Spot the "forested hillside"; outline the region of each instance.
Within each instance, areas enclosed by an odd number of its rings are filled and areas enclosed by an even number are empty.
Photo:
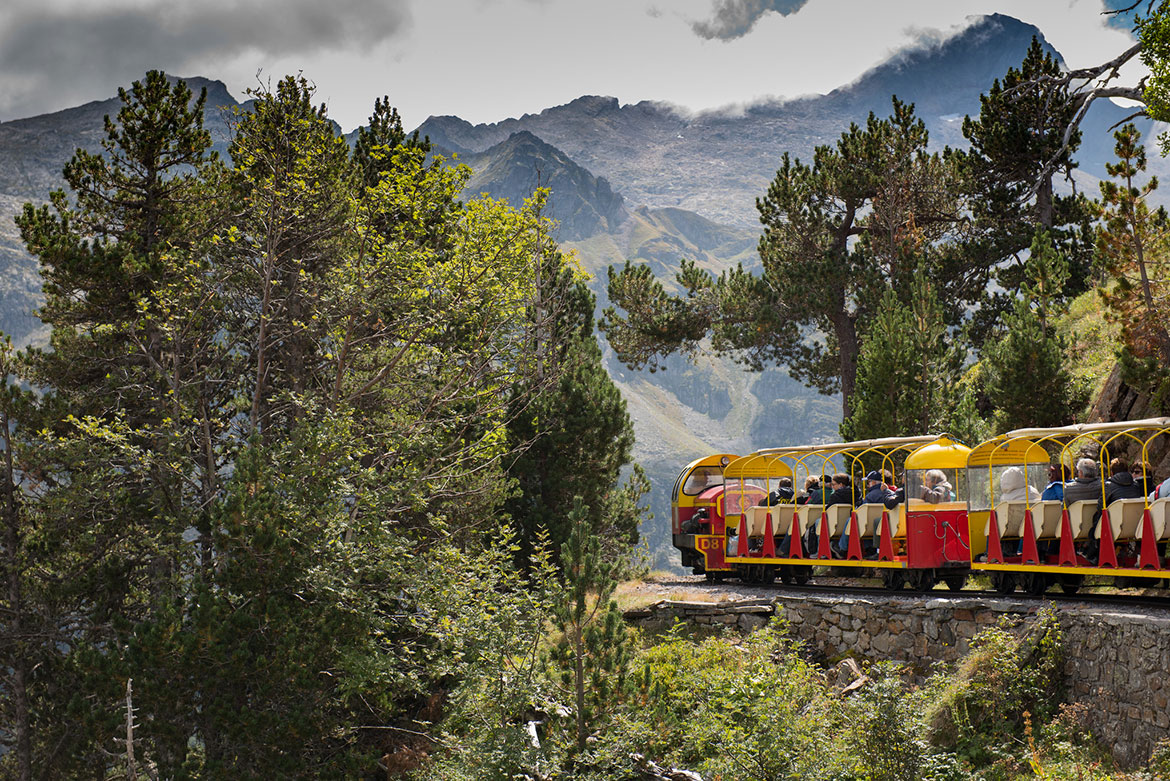
[[[851,122],[863,122],[869,110],[887,116],[892,93],[915,104],[915,114],[926,125],[928,149],[967,148],[962,115],[979,113],[979,94],[1023,58],[1036,28],[998,14],[981,20],[951,39],[904,52],[829,95],[754,106],[742,113],[712,112],[692,116],[653,102],[624,107],[612,99],[588,98],[491,126],[473,126],[451,117],[432,118],[419,127],[420,137],[429,135],[434,153],[453,155],[473,169],[463,197],[486,192],[518,207],[540,186],[551,190],[544,213],[558,223],[551,234],[592,278],[586,281],[597,298],[597,316],[608,304],[607,269],[629,261],[646,265],[671,293],[684,290],[674,278],[685,259],[716,276],[740,263],[749,271],[759,271],[760,221],[754,206],[785,153],[809,160],[817,144],[833,144]],[[703,453],[722,450],[736,452],[803,441],[825,441],[839,436],[840,403],[791,378],[780,364],[761,374],[745,373],[733,354],[713,355],[704,349],[695,364],[672,357],[667,370],[653,373],[625,367],[601,336],[605,365],[627,400],[638,436],[634,454],[651,476],[654,519],[643,535],[654,547],[654,560],[663,567],[671,558],[664,531],[669,508],[665,491],[681,464]],[[25,200],[40,201],[61,181],[59,172],[75,148],[98,149],[104,115],[116,110],[116,99],[39,117],[0,124],[0,199],[14,215]],[[32,313],[40,302],[40,280],[13,223],[0,223],[0,263],[7,270],[0,285],[0,325],[19,345],[44,342],[48,332]],[[1114,142],[1106,129],[1126,112],[1100,100],[1087,113],[1072,175],[1083,192],[1095,192]],[[193,78],[195,89],[207,87],[206,122],[214,150],[226,155],[233,110],[248,109],[219,82]],[[1055,177],[1055,190],[1067,193],[1067,180]],[[352,146],[358,132],[346,136]]]
[[[492,128],[439,119],[409,134],[388,96],[375,102],[366,125],[345,137],[305,76],[289,76],[241,102],[153,70],[105,103],[0,127],[13,161],[3,178],[19,235],[4,234],[14,336],[2,344],[0,544],[0,775],[17,778],[183,778],[642,779],[692,767],[705,778],[1007,778],[1052,766],[1069,778],[1111,770],[1058,698],[1059,627],[1046,619],[1024,640],[990,629],[965,665],[914,691],[879,663],[859,697],[845,699],[777,623],[751,638],[644,637],[626,627],[614,596],[621,581],[639,574],[638,542],[665,547],[665,491],[692,454],[770,444],[948,431],[970,441],[1022,425],[1056,425],[1087,417],[1107,365],[1114,394],[1152,412],[1170,412],[1170,217],[1156,205],[1148,137],[1129,122],[1112,131],[1103,179],[1093,190],[1067,188],[1082,150],[1096,147],[1089,103],[1109,85],[1069,75],[1041,39],[1029,36],[1013,59],[986,58],[939,81],[959,101],[915,104],[896,94],[866,104],[858,90],[915,89],[914,69],[971,59],[978,40],[1020,43],[1020,25],[997,16],[975,38],[908,55],[824,99],[684,122],[665,108],[590,99]],[[1152,79],[1115,92],[1143,101],[1149,119],[1170,120],[1170,4],[1137,28]],[[1088,329],[1116,343],[1085,357]],[[722,156],[752,169],[710,174]],[[971,98],[957,88],[998,70]],[[689,132],[708,148],[668,146]],[[74,150],[53,145],[58,120]],[[936,114],[972,106],[963,120]]]

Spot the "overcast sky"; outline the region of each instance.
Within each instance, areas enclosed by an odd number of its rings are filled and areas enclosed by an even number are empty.
[[[826,92],[851,80],[898,50],[922,40],[937,40],[964,27],[972,15],[1002,12],[1038,26],[1073,68],[1106,60],[1130,45],[1131,33],[1102,15],[1106,0],[640,0],[183,0],[3,0],[0,4],[0,120],[29,116],[106,98],[150,68],[223,80],[237,98],[260,80],[302,71],[345,131],[364,123],[376,97],[386,94],[401,111],[405,126],[415,127],[431,114],[455,114],[473,122],[492,122],[562,104],[584,94],[612,95],[627,103],[656,99],[694,110],[740,105],[763,98]]]

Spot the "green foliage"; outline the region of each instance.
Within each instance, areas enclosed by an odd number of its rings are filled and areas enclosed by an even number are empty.
[[[1013,311],[1003,314],[1002,322],[1003,335],[984,349],[982,365],[986,396],[993,408],[994,425],[998,432],[1028,426],[1055,426],[1069,422],[1084,403],[1077,395],[1067,367],[1069,363],[1065,344],[1049,322],[1052,312],[1054,291],[1061,290],[1068,271],[1063,257],[1053,248],[1046,233],[1039,232],[1033,242],[1025,270],[1026,277],[1020,286],[1025,298],[1016,300]]]
[[[842,392],[846,417],[851,409],[858,361],[858,335],[875,315],[884,290],[893,288],[901,301],[909,300],[911,283],[922,264],[941,286],[949,323],[959,319],[963,303],[977,298],[985,280],[974,270],[955,266],[956,256],[942,250],[961,217],[955,166],[937,154],[927,153],[928,135],[924,124],[914,115],[913,106],[894,100],[892,116],[882,120],[871,114],[863,128],[853,124],[834,146],[817,147],[811,165],[785,155],[767,194],[756,203],[765,229],[758,248],[764,269],[760,277],[737,267],[716,279],[687,263],[677,278],[686,295],[669,296],[646,268],[627,265],[621,272],[610,271],[609,296],[616,306],[606,311],[603,326],[620,359],[634,366],[653,365],[672,350],[693,352],[708,332],[715,350],[732,354],[757,371],[772,362],[785,362],[793,377],[825,393]]]
[[[1117,162],[1106,166],[1114,180],[1101,182],[1103,224],[1097,229],[1097,249],[1103,268],[1111,278],[1111,284],[1100,291],[1107,319],[1121,327],[1121,343],[1117,349],[1126,382],[1152,394],[1155,408],[1167,406],[1170,398],[1170,320],[1167,316],[1167,298],[1170,287],[1170,219],[1162,206],[1151,212],[1146,200],[1157,187],[1157,178],[1151,177],[1142,185],[1137,180],[1146,170],[1145,152],[1135,126],[1130,124],[1115,133]]]
[[[960,341],[951,339],[944,321],[943,308],[924,270],[910,285],[910,304],[903,305],[892,290],[887,291],[872,322],[863,335],[859,357],[857,390],[852,415],[842,423],[842,436],[849,440],[931,433],[946,430],[954,409],[963,396],[956,397],[955,389],[966,356]]]
[[[513,724],[521,708],[539,700],[536,642],[548,613],[546,560],[538,557],[534,594],[508,567],[513,551],[484,541],[512,488],[505,467],[550,424],[536,419],[528,441],[508,429],[517,412],[589,361],[542,364],[532,350],[538,259],[551,245],[537,208],[514,210],[491,200],[457,203],[468,171],[427,162],[426,144],[403,139],[394,111],[381,102],[355,160],[303,77],[254,93],[253,111],[237,116],[230,173],[207,155],[201,103],[157,73],[129,90],[102,157],[79,153],[67,170],[77,206],[58,193],[51,208],[25,208],[20,229],[48,279],[43,317],[53,327],[53,351],[4,357],[13,464],[4,473],[25,500],[7,511],[3,566],[23,640],[4,647],[0,667],[18,679],[28,705],[11,711],[31,744],[0,763],[25,762],[57,777],[116,770],[110,747],[124,730],[126,683],[133,680],[138,765],[166,778],[341,777],[368,772],[382,755],[430,749],[444,739],[424,724],[441,718],[450,691],[452,713],[469,720],[474,703],[499,700],[498,724]],[[593,476],[615,474],[629,458],[628,421],[613,390],[590,389],[616,422],[617,437],[594,439]],[[635,522],[640,482],[599,492],[597,504]],[[540,291],[546,306],[585,314],[580,290],[569,286]],[[574,319],[572,347],[593,361],[591,334]],[[607,617],[600,659],[620,628]]]
[[[1151,72],[1146,80],[1142,97],[1146,112],[1150,118],[1162,121],[1170,120],[1170,8],[1165,1],[1159,1],[1147,16],[1135,16],[1135,29],[1141,44],[1141,59]],[[1158,138],[1164,157],[1170,147],[1170,135],[1164,133]]]
[[[614,563],[603,558],[597,528],[601,525],[596,509],[586,506],[580,497],[574,497],[572,507],[569,511],[570,533],[561,550],[561,591],[552,603],[552,623],[561,636],[550,652],[550,660],[560,671],[564,691],[571,697],[575,728],[575,749],[584,753],[588,736],[604,724],[623,697],[630,660],[630,640],[621,612],[612,596],[617,584]]]
[[[1024,278],[1025,252],[1039,229],[1049,232],[1059,252],[1068,259],[1069,277],[1065,288],[1051,291],[1055,301],[1084,291],[1089,280],[1092,252],[1091,207],[1082,195],[1061,196],[1054,191],[1053,182],[1057,176],[1068,176],[1076,165],[1071,159],[1080,144],[1080,130],[1073,130],[1066,143],[1064,136],[1077,110],[1067,87],[1058,82],[1063,66],[1034,38],[1020,66],[1012,68],[982,96],[979,117],[964,119],[963,134],[970,142],[969,150],[949,152],[961,170],[974,225],[961,242],[960,253],[973,268],[995,269],[994,278],[1005,293],[983,292],[981,311],[974,319],[973,335],[978,346],[992,333],[1001,314],[1012,308],[1012,298]]]
[[[952,746],[963,759],[980,768],[991,767],[989,778],[1008,778],[1012,775],[998,775],[994,767],[1009,768],[1020,758],[1025,721],[1030,718],[1033,723],[1045,723],[1053,717],[1062,698],[1062,648],[1059,622],[1054,612],[1046,608],[1039,613],[1035,623],[1019,639],[1004,627],[989,628],[972,641],[970,654],[963,660],[956,677],[944,691],[930,717],[930,739],[935,745]]]
[[[578,496],[587,506],[600,509],[602,522],[593,530],[601,539],[607,557],[619,557],[637,543],[639,523],[649,513],[638,504],[650,487],[638,467],[624,485],[618,485],[622,470],[630,464],[634,435],[624,400],[605,369],[593,328],[595,298],[570,262],[545,232],[550,226],[542,220],[541,242],[533,248],[537,270],[533,301],[529,311],[531,350],[538,363],[531,382],[511,390],[517,405],[508,429],[511,446],[520,453],[508,468],[508,475],[517,481],[518,494],[508,507],[519,541],[518,562],[526,566],[542,531],[547,533],[555,558],[569,537],[571,522],[565,511]],[[539,216],[545,194],[542,190],[531,206]]]

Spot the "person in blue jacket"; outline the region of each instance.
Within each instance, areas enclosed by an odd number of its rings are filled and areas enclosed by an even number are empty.
[[[1060,464],[1051,464],[1048,471],[1048,476],[1049,482],[1041,495],[1041,501],[1063,501],[1064,495],[1064,489],[1063,470]]]

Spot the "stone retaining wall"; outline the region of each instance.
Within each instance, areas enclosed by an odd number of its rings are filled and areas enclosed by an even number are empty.
[[[749,631],[763,626],[778,609],[789,621],[792,634],[804,640],[813,655],[827,660],[849,655],[872,660],[892,660],[910,663],[918,676],[925,675],[936,662],[953,663],[966,654],[973,636],[1007,616],[1011,621],[1028,622],[1044,603],[1035,600],[939,598],[924,595],[875,598],[825,595],[779,595],[773,599],[710,603],[664,601],[648,609],[627,613],[628,618],[651,627],[668,627],[677,620]],[[1064,635],[1065,673],[1070,700],[1086,704],[1088,725],[1124,767],[1146,764],[1157,741],[1170,735],[1170,611],[1143,609],[1102,608],[1081,602],[1054,603]]]

